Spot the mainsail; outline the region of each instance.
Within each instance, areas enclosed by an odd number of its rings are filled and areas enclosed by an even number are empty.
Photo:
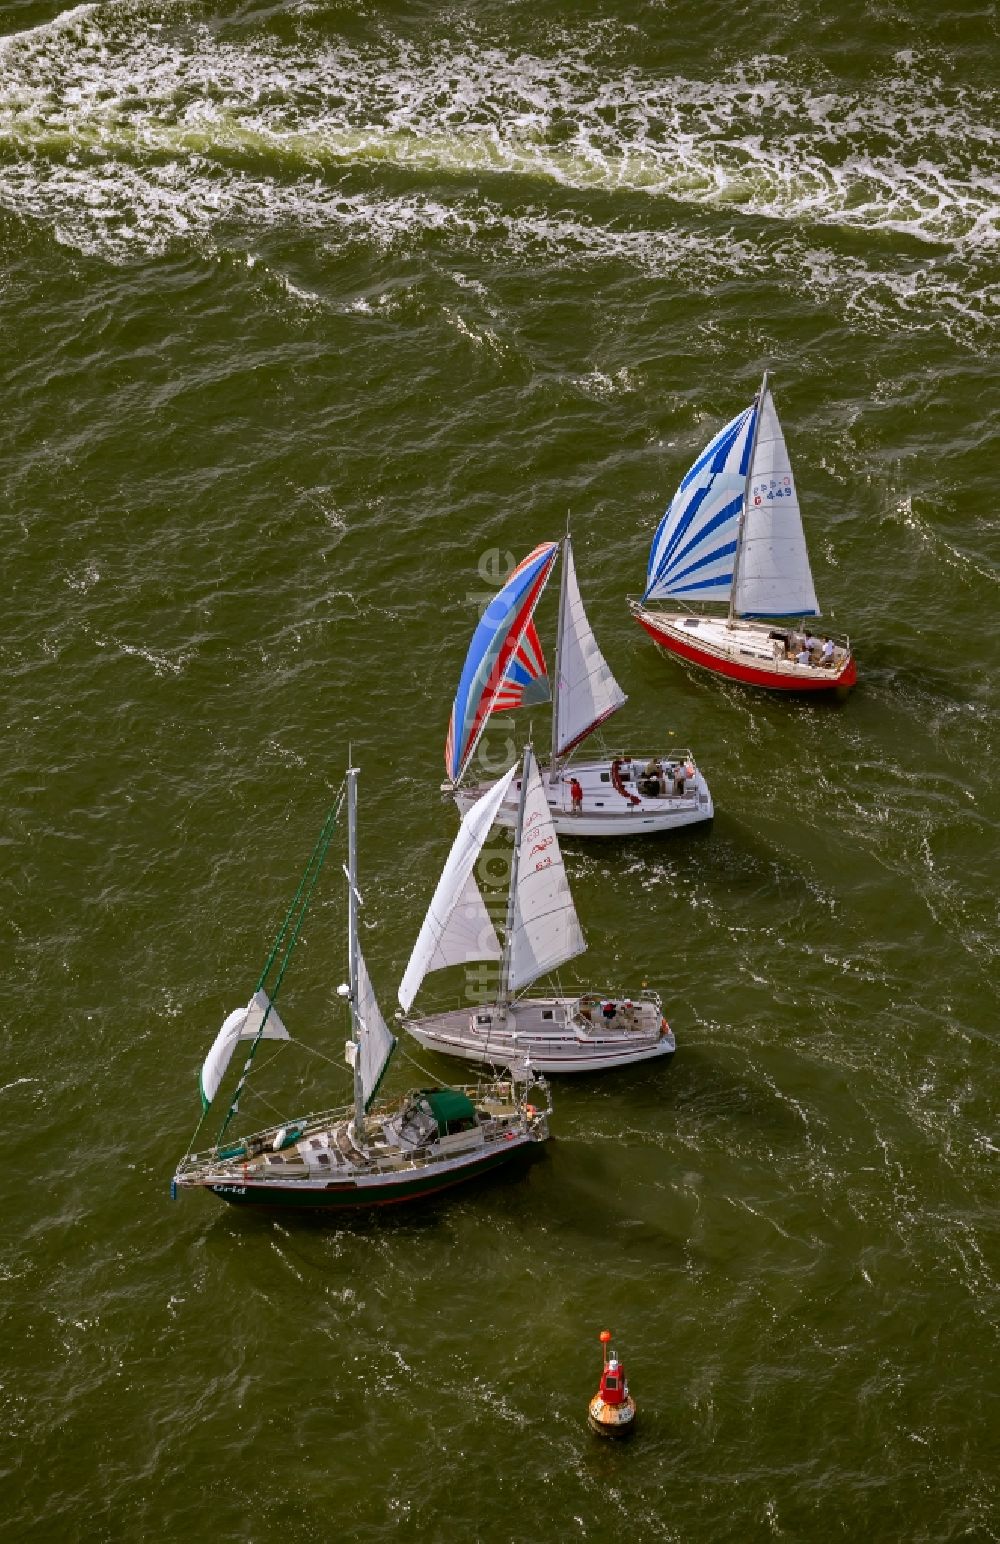
[[[756,419],[756,401],[721,430],[686,474],[658,528],[651,547],[644,600],[668,597],[729,602],[739,522],[743,507]]]
[[[358,1043],[348,1042],[349,1051],[348,1060],[353,1067],[357,1065],[356,1058],[360,1056],[360,1066],[363,1102],[366,1111],[373,1099],[397,1041],[384,1022],[363,956],[358,949],[356,956],[357,978],[357,1017]]]
[[[616,681],[598,645],[585,612],[576,576],[569,535],[565,538],[557,656],[557,677],[554,699],[553,759],[567,753],[628,700]]]
[[[506,987],[511,994],[584,951],[586,946],[567,881],[559,845],[534,753],[528,748],[525,758],[526,787],[523,791],[523,811],[517,857],[516,887],[513,899],[511,926],[507,941]]]
[[[765,384],[761,395],[759,424],[747,486],[746,511],[733,590],[733,610],[743,616],[798,616],[820,614],[808,558],[795,484],[785,441],[769,390]]]
[[[203,1111],[207,1111],[215,1096],[237,1044],[242,1040],[255,1040],[263,1027],[261,1039],[290,1039],[290,1035],[266,993],[258,989],[247,1005],[230,1013],[225,1020],[203,1063],[199,1079]]]
[[[463,818],[399,988],[398,1000],[407,1013],[427,973],[453,964],[501,958],[501,948],[474,875],[474,866],[517,770],[513,768],[479,799]]]
[[[467,768],[490,714],[500,707],[512,707],[525,700],[523,695],[512,701],[511,694],[528,687],[534,694],[532,700],[545,700],[549,692],[539,690],[545,679],[545,667],[536,633],[528,631],[534,611],[558,555],[558,544],[549,542],[538,546],[518,565],[490,603],[473,635],[452,709],[445,751],[446,771],[453,782],[458,782]]]

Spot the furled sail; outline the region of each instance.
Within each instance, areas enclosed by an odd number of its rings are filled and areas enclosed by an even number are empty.
[[[473,635],[452,709],[445,754],[447,774],[456,783],[466,770],[490,714],[496,711],[501,694],[508,698],[519,684],[538,693],[538,678],[544,679],[545,668],[536,634],[527,635],[531,618],[559,552],[556,542],[539,545],[518,565],[490,603]],[[524,641],[529,640],[535,663],[518,655]],[[518,681],[518,671],[524,671],[525,680]],[[508,681],[509,672],[513,672],[513,688]],[[546,700],[537,694],[534,700]],[[505,706],[517,705],[507,700]]]
[[[464,817],[443,870],[399,988],[398,998],[404,1012],[408,1011],[426,974],[449,965],[502,957],[499,942],[474,876],[474,867],[517,769],[513,768],[481,797]]]
[[[359,1044],[349,1040],[349,1061],[353,1067],[359,1055],[364,1108],[368,1108],[377,1090],[397,1041],[384,1022],[363,955],[357,950],[357,1015]]]
[[[203,1109],[207,1111],[214,1098],[239,1040],[254,1040],[264,1023],[262,1039],[290,1039],[289,1033],[264,990],[258,990],[247,1005],[228,1014],[203,1064],[199,1079]]]
[[[527,751],[527,785],[524,797],[524,813],[518,852],[517,881],[509,946],[508,990],[513,993],[582,952],[587,948],[569,888],[551,814],[533,752]]]
[[[628,700],[616,681],[597,643],[584,609],[576,576],[571,544],[567,536],[564,546],[564,565],[557,680],[555,690],[556,731],[554,748],[557,755],[564,755]]]
[[[645,600],[667,597],[729,602],[739,522],[744,498],[756,417],[756,402],[723,427],[688,471],[657,529],[650,552]]]
[[[804,535],[794,479],[785,441],[769,389],[765,387],[760,408],[760,420],[747,489],[747,505],[733,597],[734,611],[743,616],[802,616],[819,614]]]

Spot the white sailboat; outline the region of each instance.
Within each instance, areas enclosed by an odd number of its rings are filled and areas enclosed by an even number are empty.
[[[650,551],[646,589],[642,601],[629,601],[635,620],[665,650],[724,677],[773,690],[814,693],[853,687],[858,674],[848,638],[827,633],[816,639],[805,619],[820,616],[788,450],[765,374],[755,401],[717,434],[688,471],[657,529]],[[691,609],[679,611],[648,607],[647,601],[659,599],[686,601]],[[693,608],[712,602],[726,604],[726,616]]]
[[[351,1034],[344,1047],[354,1082],[354,1105],[290,1119],[225,1143],[226,1134],[237,1114],[262,1039],[291,1039],[274,1005],[337,821],[338,806],[329,817],[250,1004],[227,1017],[203,1065],[200,1080],[204,1122],[239,1041],[250,1041],[245,1064],[214,1146],[202,1151],[190,1151],[178,1165],[172,1189],[205,1189],[231,1204],[300,1209],[354,1210],[421,1199],[509,1163],[516,1154],[546,1139],[551,1108],[545,1085],[521,1064],[517,1076],[461,1087],[424,1087],[384,1101],[375,1098],[397,1042],[383,1020],[359,944],[357,923],[356,768],[347,771],[348,841],[348,939],[349,983],[337,989],[350,1004]],[[545,1096],[545,1108],[527,1103],[527,1095],[537,1089]],[[273,972],[277,976],[269,992],[264,988]]]
[[[398,991],[404,1026],[423,1046],[477,1063],[514,1066],[525,1059],[537,1073],[589,1072],[672,1055],[676,1045],[656,994],[645,990],[631,998],[593,993],[547,996],[519,996],[539,978],[584,952],[586,946],[566,877],[550,804],[531,746],[527,747],[521,768],[512,768],[465,813]],[[426,975],[449,965],[500,962],[497,996],[484,1004],[413,1018],[409,1011]],[[512,796],[516,800],[514,845],[509,882],[503,898],[504,931],[502,947],[473,870],[498,813]]]
[[[588,620],[576,576],[569,532],[561,543],[563,560],[556,645],[550,762],[542,771],[546,797],[556,830],[562,835],[623,837],[667,831],[712,819],[713,805],[708,785],[687,747],[668,747],[658,754],[642,756],[627,753],[569,761],[578,747],[628,701],[599,648]],[[484,793],[489,783],[462,783],[492,714],[547,700],[549,694],[544,657],[532,615],[559,553],[559,543],[544,543],[519,564],[488,607],[472,639],[452,711],[446,750],[447,781],[444,785],[464,814]],[[517,819],[517,789],[498,808],[497,822],[511,828]]]

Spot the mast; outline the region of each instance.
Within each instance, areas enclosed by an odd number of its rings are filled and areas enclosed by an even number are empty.
[[[753,465],[759,432],[763,404],[768,382],[767,370],[763,376],[757,399],[757,410],[747,469],[742,508],[739,521],[727,620],[727,625],[732,626],[734,615],[734,601],[739,571],[739,565],[743,544],[750,484],[753,472]]]
[[[554,786],[557,780],[557,759],[559,712],[559,693],[563,635],[564,631],[567,590],[567,577],[569,556],[571,549],[571,539],[569,529],[569,515],[567,515],[567,528],[563,543],[563,559],[560,582],[560,593],[555,653],[552,701],[552,734],[549,779],[550,786]]]
[[[356,823],[357,801],[356,782],[359,769],[350,766],[347,771],[348,807],[348,928],[349,960],[349,995],[353,1039],[355,1046],[353,1065],[355,1116],[355,1140],[360,1145],[364,1141],[365,1104],[362,1074],[361,1034],[363,1028],[358,1011],[358,997],[359,985],[357,911],[358,905],[357,880],[357,840]]]
[[[530,743],[525,748],[522,766],[522,775],[515,831],[506,919],[500,982],[497,1001],[499,1006],[506,1006],[509,999],[509,982],[512,939],[516,901],[520,845],[523,827],[530,759],[533,753]]]

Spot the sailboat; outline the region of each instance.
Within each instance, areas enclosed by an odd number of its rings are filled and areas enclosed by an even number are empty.
[[[203,1064],[200,1081],[204,1122],[238,1043],[250,1040],[246,1061],[214,1146],[187,1154],[177,1168],[172,1189],[205,1189],[233,1204],[289,1208],[357,1209],[395,1204],[427,1197],[511,1162],[517,1154],[547,1139],[551,1106],[545,1086],[522,1061],[511,1077],[464,1087],[425,1087],[388,1101],[375,1098],[397,1042],[383,1020],[359,944],[357,919],[356,768],[348,769],[346,780],[348,819],[348,937],[349,981],[337,991],[350,1005],[351,1034],[346,1043],[346,1060],[353,1071],[354,1105],[292,1119],[226,1142],[226,1134],[237,1113],[261,1041],[291,1038],[274,1005],[339,815],[343,797],[329,816],[250,1004],[227,1017]],[[266,984],[277,973],[270,995]],[[527,1103],[529,1091],[540,1103]]]
[[[708,785],[688,748],[668,747],[660,755],[640,756],[625,754],[568,762],[576,748],[628,701],[601,652],[586,616],[576,576],[569,532],[560,544],[563,558],[556,645],[550,762],[541,775],[555,830],[561,835],[622,837],[666,831],[712,819],[713,805]],[[489,783],[462,783],[482,740],[481,765],[495,772],[485,735],[492,715],[549,700],[550,694],[545,659],[532,616],[561,550],[558,542],[541,543],[515,568],[487,608],[473,636],[452,708],[445,753],[447,780],[443,785],[464,814],[482,797]],[[496,815],[498,824],[513,828],[517,818],[518,790],[514,787]]]
[[[512,1066],[525,1057],[537,1073],[589,1072],[672,1055],[676,1044],[656,994],[645,990],[631,998],[589,992],[572,996],[518,996],[532,983],[585,951],[586,945],[569,888],[555,830],[555,823],[534,753],[528,745],[520,769],[515,765],[465,813],[397,993],[406,1030],[425,1047],[484,1065]],[[499,962],[499,986],[493,1001],[416,1018],[409,1012],[426,974],[448,965]],[[509,880],[503,900],[504,938],[502,947],[474,873],[484,842],[510,796],[516,799],[515,833]],[[486,975],[481,967],[473,976],[483,983]]]
[[[646,590],[642,601],[629,601],[635,619],[664,650],[730,679],[780,691],[821,692],[852,687],[858,677],[849,638],[828,633],[814,639],[805,619],[820,616],[789,456],[765,373],[755,401],[721,430],[699,456],[682,481],[654,537],[649,558]],[[646,602],[660,598],[690,603],[721,602],[729,607],[725,616],[696,611],[650,609]]]

